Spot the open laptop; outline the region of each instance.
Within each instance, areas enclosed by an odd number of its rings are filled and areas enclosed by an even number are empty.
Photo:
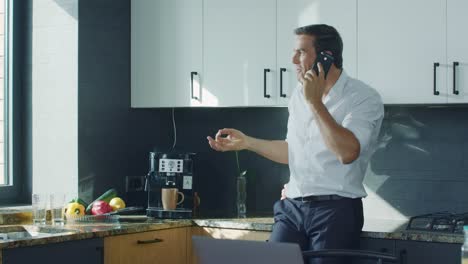
[[[199,264],[240,264],[257,264],[261,263],[278,264],[282,264],[286,263],[291,264],[304,264],[301,251],[299,245],[290,243],[281,243],[254,241],[236,240],[213,239],[213,238],[197,236],[192,236],[193,245]]]

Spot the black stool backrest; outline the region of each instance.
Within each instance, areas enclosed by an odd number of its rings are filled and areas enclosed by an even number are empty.
[[[351,257],[354,259],[366,259],[375,260],[377,264],[390,263],[400,263],[400,260],[396,257],[392,255],[378,252],[358,250],[333,249],[328,249],[326,250],[319,250],[303,251],[302,253],[305,259],[310,258],[329,258],[329,257],[333,258],[340,257]]]

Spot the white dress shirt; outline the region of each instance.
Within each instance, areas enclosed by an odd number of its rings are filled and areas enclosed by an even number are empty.
[[[376,147],[376,144],[384,114],[383,104],[380,95],[372,88],[361,81],[351,78],[343,70],[339,78],[323,101],[326,107],[337,123],[352,132],[360,142],[360,154],[357,160],[347,165],[341,163],[334,154],[327,148],[318,126],[305,98],[302,85],[298,85],[291,96],[288,107],[289,113],[287,137],[290,174],[290,180],[286,187],[286,196],[290,198],[313,195],[327,195],[334,194],[350,198],[365,197],[366,193],[363,184],[363,180],[369,160]]]

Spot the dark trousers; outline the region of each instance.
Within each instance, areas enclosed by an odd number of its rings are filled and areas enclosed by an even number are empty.
[[[362,201],[360,198],[356,199],[345,198],[338,200],[304,202],[287,198],[274,203],[274,223],[272,232],[269,241],[274,242],[287,242],[299,244],[302,250],[335,249],[355,249],[359,248],[359,239],[363,224],[363,212]],[[351,263],[345,259],[333,258],[317,258],[315,259],[305,260],[305,263],[316,264],[336,264]]]

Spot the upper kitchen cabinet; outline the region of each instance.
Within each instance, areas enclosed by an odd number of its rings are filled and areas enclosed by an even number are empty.
[[[356,76],[357,59],[356,52],[356,46],[357,42],[356,33],[356,0],[277,0],[277,68],[276,68],[279,93],[283,95],[279,99],[279,105],[287,105],[288,99],[291,93],[298,83],[296,76],[295,66],[292,63],[293,48],[295,47],[295,40],[294,29],[298,27],[313,24],[328,24],[333,26],[337,29],[341,36],[344,44],[343,57],[344,68],[348,75],[352,76]]]
[[[204,57],[204,78],[202,92],[202,101],[211,106],[256,106],[275,105],[279,96],[276,87],[275,78],[277,74],[276,63],[276,2],[271,0],[258,0],[254,1],[248,0],[204,0],[204,17],[203,21],[204,33],[203,53]]]
[[[438,0],[415,0],[411,1],[401,0],[358,0],[358,54],[358,78],[374,87],[381,95],[385,104],[412,104],[435,103],[446,103],[448,94],[447,83],[447,72],[448,68],[447,57],[446,28],[447,24],[446,13],[446,1]],[[460,50],[466,46],[467,37],[463,36],[466,45],[460,44]],[[464,15],[462,10],[458,10],[461,20]],[[460,4],[466,0],[459,0]],[[459,29],[463,24],[457,25]],[[464,59],[459,57],[460,62]],[[461,84],[459,79],[457,85]],[[465,64],[467,58],[465,54]]]
[[[200,105],[200,83],[202,75],[202,0],[140,0],[131,2],[131,107],[171,107],[196,106]]]
[[[335,26],[342,35],[345,44],[344,55],[345,69],[350,75],[355,76],[356,68],[356,1],[338,0],[279,0],[275,1],[269,0],[252,1],[204,0],[204,74],[203,93],[207,93],[214,105],[223,106],[287,106],[290,94],[297,85],[296,72],[291,60],[295,43],[294,29],[298,27],[312,24],[323,23]]]
[[[299,26],[320,23],[330,24],[337,28],[344,40],[344,60],[345,70],[353,77],[356,73],[356,0],[229,0],[139,0],[131,2],[131,63],[132,107],[171,107],[204,106],[227,107],[264,106],[286,106],[292,91],[297,85],[296,72],[291,60],[295,43],[294,29]]]
[[[448,73],[448,103],[468,103],[468,53],[467,49],[468,45],[468,36],[466,33],[466,25],[468,25],[468,16],[466,16],[466,11],[468,11],[468,1],[464,0],[447,0],[447,43],[448,47],[447,52],[448,58],[447,63],[449,68]]]

